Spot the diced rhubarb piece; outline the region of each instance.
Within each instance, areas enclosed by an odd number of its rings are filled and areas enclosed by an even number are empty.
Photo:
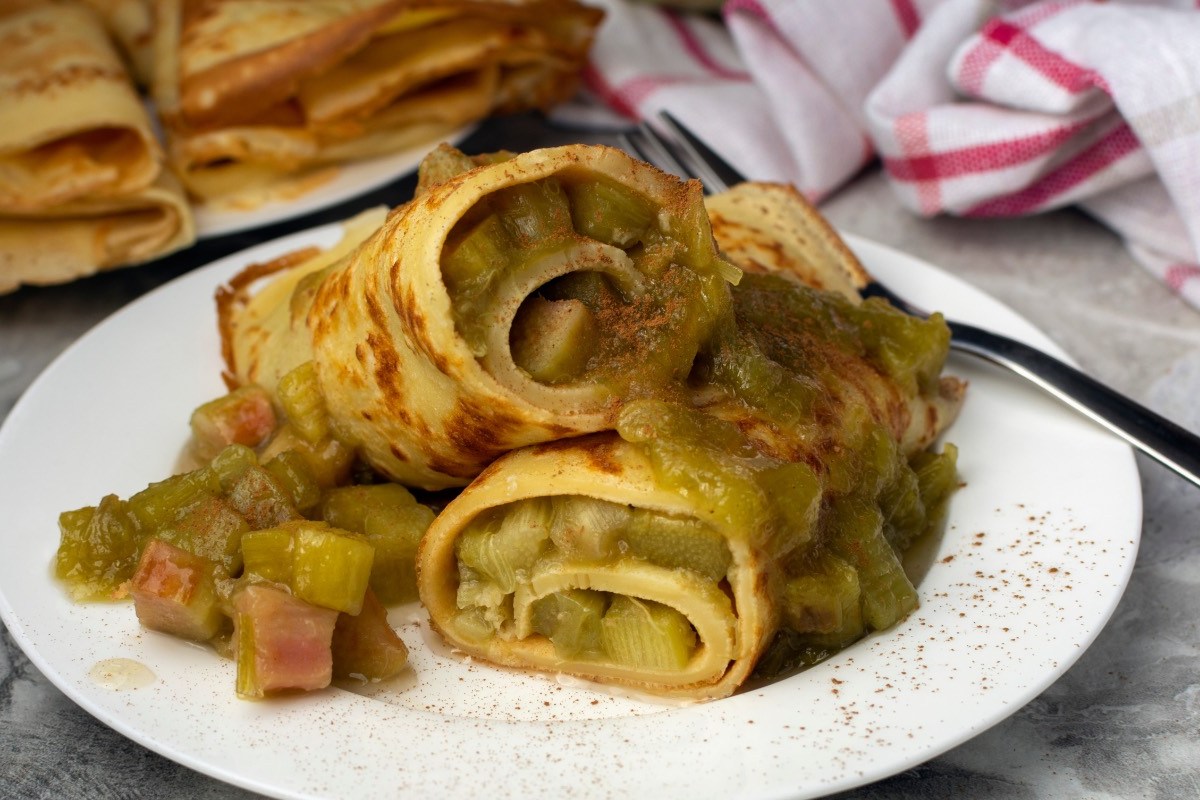
[[[242,698],[260,698],[270,693],[287,690],[314,690],[329,686],[334,672],[331,645],[338,612],[306,603],[283,589],[264,584],[250,584],[241,588],[233,597],[237,673],[236,692]]]
[[[276,427],[276,416],[268,393],[260,387],[251,385],[238,388],[230,393],[199,406],[192,414],[191,421],[193,453],[204,462],[214,457],[227,445],[240,444],[255,447],[265,440]]]
[[[285,413],[294,428],[305,440],[315,443],[326,437],[329,431],[329,426],[325,399],[321,389],[314,362],[310,361],[302,364],[284,375],[279,381],[277,392]]]
[[[297,596],[316,605],[352,614],[359,614],[369,583],[375,550],[363,537],[330,528],[322,523],[302,523],[296,526],[294,535],[292,588]]]
[[[130,586],[138,618],[145,627],[196,641],[207,641],[219,631],[223,618],[219,609],[213,578],[213,562],[158,539],[151,539],[146,545]]]
[[[230,489],[227,496],[233,506],[255,530],[277,526],[286,522],[302,519],[302,515],[295,506],[290,495],[269,472],[259,466],[251,466],[246,468]]]
[[[388,622],[386,609],[369,589],[365,596],[362,609],[358,615],[339,614],[332,641],[333,667],[335,676],[375,681],[391,678],[403,671],[407,664],[408,651],[405,645]]]
[[[341,487],[326,491],[321,503],[321,515],[331,525],[365,535],[375,552],[370,586],[378,598],[385,606],[416,600],[415,556],[419,540],[434,518],[432,510],[421,504],[402,486],[390,483]]]
[[[417,600],[415,564],[420,539],[435,518],[434,512],[426,506],[414,502],[406,507],[374,509],[367,514],[364,527],[367,541],[376,550],[369,584],[382,603],[388,606]]]
[[[236,511],[228,500],[222,497],[209,495],[194,505],[175,523],[160,530],[157,535],[162,540],[212,561],[217,577],[229,577],[237,574],[242,567],[241,538],[250,528],[246,520]]]
[[[96,506],[63,513],[59,520],[61,539],[56,555],[56,576],[65,582],[75,600],[95,600],[116,599],[125,595],[123,585],[135,571],[144,535],[124,502],[114,495],[108,495]]]
[[[259,462],[255,451],[246,445],[234,444],[222,449],[211,461],[209,466],[217,475],[223,492],[228,492],[248,467],[257,465]]]
[[[310,442],[302,437],[290,423],[285,423],[276,433],[262,451],[261,458],[264,462],[286,451],[293,451],[302,455],[318,484],[323,488],[329,488],[347,483],[350,479],[355,459],[355,450],[334,437],[326,437],[314,442]]]
[[[293,540],[292,531],[285,527],[248,532],[241,538],[241,547],[245,574],[255,576],[265,580],[290,586],[292,581],[293,569]]]
[[[172,476],[162,481],[149,484],[146,488],[132,495],[127,502],[129,510],[145,530],[151,533],[174,523],[202,499],[220,493],[222,489],[219,475],[208,466]]]
[[[321,489],[305,457],[295,450],[285,450],[264,463],[263,467],[275,478],[278,485],[288,493],[297,509],[302,513],[307,513],[316,507],[321,498]]]
[[[415,497],[404,487],[394,483],[344,486],[328,490],[324,493],[321,503],[321,515],[330,525],[358,533],[366,533],[365,523],[367,515],[376,510],[408,507],[416,503]]]

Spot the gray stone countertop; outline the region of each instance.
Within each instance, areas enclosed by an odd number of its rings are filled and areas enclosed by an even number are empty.
[[[1200,491],[1139,456],[1144,502],[1143,540],[1130,584],[1110,623],[1077,663],[1039,697],[978,737],[914,769],[838,797],[845,798],[1064,798],[1200,798]],[[925,259],[957,275],[1018,310],[1063,347],[1090,373],[1191,429],[1200,431],[1200,315],[1139,268],[1111,233],[1080,213],[1064,211],[1022,220],[917,219],[900,206],[877,171],[869,170],[822,206],[835,225]],[[183,767],[132,742],[91,717],[48,683],[4,630],[0,630],[0,796],[18,798],[204,798],[230,800],[253,795]],[[226,253],[378,203],[396,203],[411,192],[411,181],[403,181],[357,201],[302,220],[207,243],[158,264],[109,273],[60,287],[28,288],[0,298],[0,421],[43,368],[68,345],[109,314],[158,285]],[[579,140],[603,141],[604,137],[549,131],[531,117],[486,124],[465,147],[477,151]]]

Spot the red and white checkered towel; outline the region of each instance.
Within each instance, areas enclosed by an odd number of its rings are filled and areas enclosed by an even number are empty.
[[[990,2],[970,0],[726,0],[721,21],[619,0],[590,0],[608,10],[585,78],[592,92],[621,114],[640,119],[667,108],[752,179],[791,181],[818,201],[878,156],[902,202],[922,215],[1013,216],[1076,204],[1123,235],[1136,259],[1197,307],[1200,300],[1200,0]]]

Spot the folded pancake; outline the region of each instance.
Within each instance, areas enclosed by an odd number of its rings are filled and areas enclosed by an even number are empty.
[[[140,85],[149,87],[152,82],[154,55],[153,49],[154,27],[152,0],[82,0],[100,14],[113,39],[119,44],[131,72]]]
[[[193,217],[182,188],[171,174],[163,172],[152,185],[133,193],[68,204],[36,215],[22,216],[0,216],[0,293],[11,291],[22,285],[46,285],[67,282],[103,270],[143,263],[187,246],[195,240]]]
[[[85,6],[66,2],[0,5],[0,122],[0,215],[35,214],[78,200],[129,194],[152,184],[159,173],[160,152],[147,115],[99,18]]]
[[[65,2],[26,3],[9,0],[0,4],[0,291],[8,291],[23,283],[59,283],[106,268],[142,262],[189,244],[194,238],[191,215],[178,182],[161,170],[162,154],[146,112],[98,16],[84,5]]]
[[[319,378],[333,429],[377,470],[402,483],[433,489],[466,484],[497,456],[517,447],[611,428],[621,405],[630,397],[682,395],[698,352],[729,305],[728,282],[741,274],[715,250],[698,183],[685,183],[609,147],[575,145],[483,159],[482,166],[447,147],[438,151],[422,166],[423,192],[391,214],[381,228],[343,260],[300,280],[293,269],[275,278],[279,288],[243,292],[226,309],[227,367],[238,383],[257,383],[272,391],[288,368],[311,359]]]
[[[209,202],[295,183],[295,174],[336,162],[382,154],[436,139],[465,124],[495,113],[548,107],[565,99],[574,89],[601,12],[570,0],[343,0],[317,3],[300,0],[161,0],[157,5],[155,98],[169,133],[171,158],[191,193]]]
[[[727,696],[755,672],[770,675],[824,658],[869,632],[889,628],[916,607],[917,595],[900,562],[912,540],[935,527],[956,481],[953,447],[938,455],[912,444],[931,441],[952,421],[963,385],[939,375],[946,352],[945,325],[939,320],[912,320],[875,301],[859,304],[833,292],[814,290],[782,275],[747,274],[734,290],[735,336],[713,338],[708,361],[693,374],[694,395],[685,402],[645,399],[624,405],[613,432],[525,448],[498,459],[445,508],[424,537],[418,555],[418,588],[435,627],[454,648],[494,663],[557,672],[695,700]],[[929,416],[910,413],[915,406],[937,410]]]
[[[714,235],[723,253],[744,270],[751,272],[790,274],[806,286],[836,292],[854,300],[870,280],[869,275],[829,222],[792,185],[761,182],[744,182],[705,199]]]

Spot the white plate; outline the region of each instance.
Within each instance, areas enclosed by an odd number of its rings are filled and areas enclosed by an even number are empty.
[[[921,608],[894,630],[871,637],[805,673],[718,702],[684,707],[657,705],[541,677],[454,660],[431,636],[423,614],[413,606],[393,612],[416,666],[407,687],[371,697],[337,689],[265,703],[236,700],[233,665],[205,650],[139,628],[129,605],[73,605],[50,577],[58,512],[93,503],[109,491],[125,496],[168,474],[187,434],[189,410],[221,391],[212,297],[215,287],[243,266],[310,243],[332,243],[338,231],[325,227],[260,246],[184,276],[115,314],[65,352],[26,392],[0,431],[0,552],[0,615],[34,664],[79,705],[129,738],[192,768],[249,789],[280,797],[617,797],[756,798],[811,797],[880,779],[935,756],[991,726],[1032,699],[1075,661],[1104,625],[1123,590],[1136,554],[1141,516],[1139,484],[1131,449],[1016,380],[973,361],[953,359],[951,369],[971,381],[969,401],[948,438],[960,446],[963,488],[953,499],[948,528],[920,585]],[[1006,331],[1053,351],[1057,348],[1026,322],[988,297],[924,263],[871,243],[851,239],[871,270],[915,300]],[[127,658],[148,668],[154,677],[122,689],[93,675],[98,661]]]
[[[194,204],[193,211],[198,239],[206,239],[269,225],[317,211],[377,189],[413,171],[428,152],[440,142],[459,143],[478,127],[473,123],[437,137],[426,143],[370,159],[347,162],[333,167],[334,177],[292,200],[268,202],[249,211]]]

